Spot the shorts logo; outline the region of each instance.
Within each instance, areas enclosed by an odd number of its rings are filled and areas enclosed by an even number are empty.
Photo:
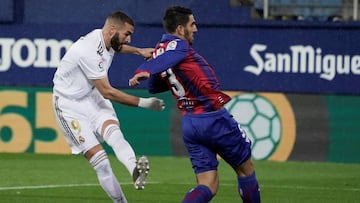
[[[72,120],[71,123],[72,128],[79,133],[80,133],[81,129],[80,124],[78,120]]]
[[[81,128],[80,124],[78,120],[72,120],[71,123],[71,127],[76,131],[77,131],[78,134],[80,134],[81,130]],[[79,135],[78,138],[78,139],[80,143],[84,143],[85,142],[85,138],[83,136]]]
[[[79,137],[79,141],[81,144],[85,142],[85,138],[80,135]]]

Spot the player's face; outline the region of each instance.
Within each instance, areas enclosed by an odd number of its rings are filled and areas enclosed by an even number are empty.
[[[134,30],[134,27],[131,25],[127,23],[125,23],[124,26],[123,26],[116,31],[113,37],[111,37],[110,43],[112,48],[117,52],[120,52],[123,44],[129,44],[131,41],[131,36]]]
[[[194,17],[195,16],[191,15],[189,16],[189,20],[185,27],[184,31],[185,39],[191,44],[193,43],[194,39],[194,33],[197,32],[197,28]]]
[[[112,37],[110,42],[111,46],[116,52],[120,52],[123,43],[120,42],[119,35],[117,31],[113,37]]]

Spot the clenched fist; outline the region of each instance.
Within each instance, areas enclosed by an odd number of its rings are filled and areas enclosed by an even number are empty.
[[[165,104],[163,100],[155,97],[151,97],[149,98],[140,98],[139,101],[138,106],[144,108],[157,111],[161,111],[165,109]]]

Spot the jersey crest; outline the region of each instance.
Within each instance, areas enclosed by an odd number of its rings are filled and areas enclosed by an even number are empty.
[[[104,71],[104,62],[102,61],[100,61],[98,65],[99,71],[100,72]]]
[[[177,42],[178,41],[174,40],[172,41],[167,44],[166,51],[171,50],[175,50],[177,46]]]

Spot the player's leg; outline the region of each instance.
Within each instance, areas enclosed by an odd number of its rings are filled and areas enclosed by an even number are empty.
[[[92,109],[91,104],[87,105],[55,96],[54,99],[54,107],[55,117],[58,124],[63,133],[64,136],[71,149],[73,154],[77,154],[84,153],[84,155],[89,161],[96,173],[101,186],[112,199],[116,202],[127,203],[126,199],[116,178],[113,173],[107,156],[93,133],[94,131],[91,126],[87,114],[82,113]],[[82,108],[86,107],[86,109]]]
[[[144,187],[149,170],[150,169],[149,164],[147,157],[143,156],[136,160],[135,153],[133,149],[130,144],[126,141],[117,121],[115,120],[106,120],[103,125],[103,129],[101,134],[108,145],[111,146],[117,158],[127,169],[133,178],[134,184],[135,189],[144,189]]]
[[[145,182],[149,171],[149,162],[147,157],[143,156],[136,160],[135,154],[133,149],[124,137],[119,126],[118,120],[116,116],[116,113],[110,101],[105,99],[101,96],[97,98],[103,101],[97,103],[101,110],[101,116],[97,118],[96,123],[97,121],[98,132],[102,137],[112,148],[118,160],[125,165],[130,174],[133,178],[134,182],[134,187],[137,189],[144,189]]]
[[[255,172],[253,163],[250,157],[249,159],[244,162],[240,165],[234,168],[238,176],[238,190],[241,197],[244,203],[260,203],[260,191],[258,183]]]
[[[88,160],[91,165],[95,171],[97,175],[99,182],[101,186],[111,199],[116,203],[127,203],[127,201],[119,183],[113,172],[108,158],[106,153],[100,144],[98,144],[87,151],[84,155]]]
[[[222,110],[217,113],[222,115],[218,116],[216,121],[210,126],[214,126],[211,132],[212,136],[211,135],[212,140],[215,144],[212,145],[212,148],[229,164],[233,167],[237,174],[238,186],[238,190],[241,197],[244,203],[260,203],[260,194],[258,182],[256,178],[255,172],[253,164],[251,160],[251,142],[235,120],[226,110]],[[222,129],[217,131],[216,129]]]
[[[218,190],[219,181],[218,174],[216,170],[210,170],[212,171],[208,171],[196,174],[197,181],[198,185],[194,188],[191,189],[185,196],[182,202],[183,203],[205,203],[209,202],[216,193]]]
[[[226,133],[216,139],[219,146],[218,151],[221,156],[225,161],[231,165],[237,174],[238,188],[239,193],[244,203],[260,203],[260,191],[258,182],[256,177],[253,163],[251,159],[251,142],[248,138],[245,131],[242,130],[237,123],[230,114],[229,115],[226,110],[224,116],[226,119],[223,123],[223,128],[232,133]]]
[[[125,139],[123,134],[119,127],[118,121],[114,120],[106,120],[103,125],[101,134],[107,144],[112,147],[113,150],[117,158],[120,162],[124,164],[124,165],[131,175],[132,175],[133,171],[136,166],[136,158],[135,153],[133,149],[129,143]]]
[[[209,202],[216,193],[218,189],[219,180],[217,171],[218,161],[214,152],[205,146],[206,141],[202,141],[205,137],[204,129],[207,129],[207,119],[204,119],[202,123],[196,116],[184,116],[182,120],[182,124],[183,140],[191,161],[197,180],[197,186],[186,193],[182,203],[205,203]]]
[[[248,157],[240,164],[236,165],[232,164],[235,171],[238,176],[238,190],[241,197],[244,203],[260,203],[260,190],[257,178],[256,177],[254,165],[251,159],[251,143],[248,138],[245,131],[238,126],[239,131],[236,131],[240,138],[239,142],[237,142],[238,146],[234,147],[234,149],[238,149],[242,148],[242,150],[236,150],[237,154],[242,157]]]

